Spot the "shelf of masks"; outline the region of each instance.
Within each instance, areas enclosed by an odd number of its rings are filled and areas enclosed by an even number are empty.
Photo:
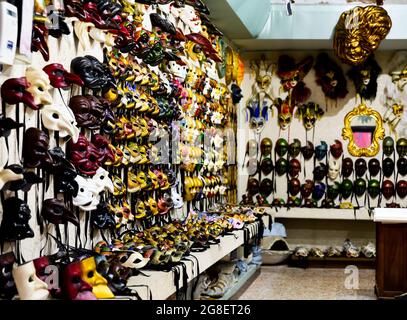
[[[275,218],[303,219],[310,219],[333,220],[346,220],[369,221],[373,221],[373,214],[369,214],[369,210],[367,208],[355,209],[357,210],[349,209],[335,209],[313,208],[280,208],[276,209],[268,207],[269,208],[265,208],[267,213],[272,215]]]
[[[212,246],[205,251],[192,253],[192,257],[186,258],[190,260],[182,260],[184,261],[189,282],[198,277],[203,272],[241,246],[245,243],[245,230],[234,230],[231,235],[220,237],[220,243]],[[154,300],[166,300],[177,291],[174,282],[175,272],[140,270],[149,277],[141,275],[135,276],[128,279],[127,286],[132,290],[136,290],[143,300],[147,300],[151,298]],[[259,223],[255,222],[244,227],[248,230],[249,238],[252,238],[258,234]],[[182,287],[182,268],[178,267],[181,272],[178,286]],[[199,264],[199,274],[196,273],[198,269],[196,265],[197,261]]]
[[[378,209],[374,209],[374,221],[377,222],[390,224],[395,223],[399,224],[400,223],[407,223],[407,209],[401,208],[376,208]]]

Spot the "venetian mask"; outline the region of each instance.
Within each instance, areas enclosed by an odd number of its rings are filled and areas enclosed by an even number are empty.
[[[74,84],[80,86],[84,85],[83,81],[76,75],[69,72],[60,64],[56,63],[46,65],[43,69],[48,76],[50,81],[51,86],[55,88],[68,89]]]
[[[382,184],[382,193],[385,199],[388,200],[394,196],[395,194],[395,187],[393,182],[389,180],[384,180]]]
[[[37,277],[35,267],[33,261],[32,261],[20,266],[18,266],[13,268],[12,272],[20,300],[47,300],[49,296],[48,288],[46,283],[42,281]]]
[[[12,273],[13,266],[15,262],[15,257],[13,251],[5,254],[0,255],[0,299],[9,299],[13,298],[16,293],[17,295],[17,290],[15,284]]]
[[[70,210],[65,207],[63,200],[55,199],[48,199],[44,201],[42,209],[41,214],[45,220],[53,224],[65,224],[69,222],[77,226],[79,225],[79,220]]]
[[[102,277],[96,270],[96,262],[94,257],[90,257],[81,261],[80,263],[82,274],[81,276],[84,281],[92,286],[92,292],[95,296],[95,297],[99,299],[114,298],[113,294],[107,285],[107,280]]]
[[[75,144],[78,140],[79,134],[79,130],[76,125],[77,124],[71,110],[68,109],[68,107],[59,105],[60,106],[54,105],[47,105],[41,109],[41,118],[45,128],[49,130],[55,131],[59,133],[59,138],[65,138],[70,137]]]
[[[102,121],[104,113],[104,109],[102,103],[97,97],[89,95],[83,96],[75,96],[70,99],[69,105],[75,115],[75,118],[79,127],[84,127],[91,130],[95,130],[100,128]]]
[[[185,7],[179,8],[179,17],[182,22],[187,26],[188,26],[192,34],[193,33],[200,33],[202,30],[202,24],[201,20],[196,13],[194,8],[191,6],[187,5],[183,6]]]
[[[94,183],[92,179],[86,179],[78,175],[75,180],[78,185],[78,191],[77,195],[73,197],[73,205],[78,207],[85,211],[91,211],[96,209],[99,202],[97,188]]]
[[[329,179],[333,181],[337,179],[339,175],[340,171],[340,165],[339,161],[335,160],[330,160],[329,163],[328,175]]]
[[[301,170],[301,166],[300,162],[296,159],[292,159],[289,161],[288,172],[291,178],[292,177],[297,177],[299,174]]]
[[[8,79],[2,84],[1,89],[1,97],[4,102],[8,104],[17,104],[23,102],[25,105],[34,110],[38,110],[40,108],[35,104],[33,95],[27,90],[30,85],[25,76],[20,78],[12,78]]]
[[[330,146],[330,152],[332,156],[336,159],[339,159],[343,152],[343,148],[342,144],[339,140],[335,140],[335,143]]]
[[[29,224],[29,220],[31,219],[31,211],[28,206],[24,201],[20,199],[15,197],[11,197],[4,201],[3,210],[3,219],[1,223],[0,230],[0,238],[4,241],[8,241],[21,240],[34,237],[34,233]]]
[[[321,119],[321,118],[324,114],[324,112],[321,107],[317,104],[313,102],[309,102],[309,103],[301,105],[298,109],[296,115],[301,119],[306,130],[312,130],[315,126],[317,120]]]
[[[101,165],[100,160],[101,156],[98,149],[90,142],[87,139],[84,135],[80,134],[77,143],[70,142],[69,147],[69,158],[72,162],[77,170],[81,173],[85,175],[91,176],[95,175],[97,171]]]
[[[284,101],[278,97],[274,105],[277,107],[278,111],[278,121],[279,125],[282,130],[286,130],[290,125],[292,121],[293,116],[294,106],[289,103],[288,99],[284,100]]]
[[[49,146],[49,137],[45,132],[33,127],[26,130],[24,134],[23,141],[23,149],[24,165],[29,168],[35,168],[39,167],[42,168],[48,165],[52,165],[52,159],[50,155],[48,150]]]
[[[342,162],[342,167],[341,174],[346,178],[348,178],[353,172],[353,160],[350,158],[344,158]]]
[[[34,100],[34,104],[39,108],[41,108],[46,105],[52,104],[52,98],[49,92],[50,86],[50,81],[47,75],[44,71],[33,67],[28,67],[25,74],[27,80],[29,84],[29,86],[26,90],[33,96]]]
[[[109,209],[106,203],[101,203],[97,206],[96,210],[92,211],[91,222],[92,220],[93,225],[99,229],[111,229],[115,227],[116,223],[113,215]]]
[[[62,286],[63,292],[66,298],[70,300],[96,300],[95,296],[92,292],[92,286],[86,282],[82,279],[81,262],[74,262],[67,265],[64,269],[62,275]]]
[[[372,55],[363,64],[353,67],[348,73],[348,75],[354,83],[357,92],[362,98],[372,100],[376,97],[377,87],[377,79],[380,74],[382,70]]]

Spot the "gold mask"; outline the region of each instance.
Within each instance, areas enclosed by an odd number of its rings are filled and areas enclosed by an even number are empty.
[[[368,6],[364,7],[356,7],[350,10],[343,12],[340,17],[335,29],[334,40],[334,50],[337,56],[344,62],[353,65],[358,65],[362,63],[379,47],[380,43],[388,34],[392,26],[392,22],[386,10],[378,6]]]

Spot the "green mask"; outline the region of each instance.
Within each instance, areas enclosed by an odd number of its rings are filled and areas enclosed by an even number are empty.
[[[347,199],[352,195],[353,191],[353,184],[351,180],[349,179],[344,179],[341,184],[341,193],[343,198],[346,199]]]
[[[280,157],[284,157],[286,154],[288,150],[288,143],[285,139],[281,138],[277,140],[275,150],[278,156]]]
[[[384,138],[383,145],[383,153],[387,156],[391,156],[393,154],[394,150],[394,139],[388,136]]]
[[[374,179],[373,179],[369,181],[368,186],[368,193],[371,198],[374,199],[379,195],[380,191],[380,184],[378,180]]]
[[[291,158],[296,158],[300,154],[301,148],[301,144],[300,140],[296,139],[294,139],[294,140],[289,146],[289,147],[288,151]]]
[[[288,167],[288,161],[286,159],[282,158],[278,159],[275,166],[276,173],[280,176],[281,176],[287,173]]]
[[[355,181],[354,186],[354,191],[356,195],[357,196],[359,197],[364,195],[366,191],[366,181],[364,179],[360,178],[359,178]]]

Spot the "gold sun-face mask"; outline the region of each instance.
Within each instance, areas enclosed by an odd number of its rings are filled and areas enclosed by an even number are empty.
[[[90,257],[85,259],[80,262],[82,274],[82,279],[86,282],[92,286],[92,291],[96,298],[101,299],[105,299],[114,298],[114,295],[107,285],[107,280],[104,278],[97,272],[95,259],[94,257]]]
[[[337,56],[344,62],[353,65],[360,65],[378,48],[381,42],[388,34],[392,26],[392,22],[390,17],[384,8],[377,6],[368,6],[364,7],[356,7],[350,10],[343,12],[340,17],[335,29],[334,40],[334,50]]]

